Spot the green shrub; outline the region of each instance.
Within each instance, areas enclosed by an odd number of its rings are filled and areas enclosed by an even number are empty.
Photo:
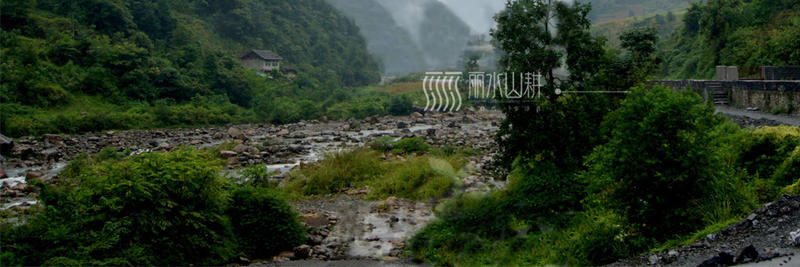
[[[583,175],[590,186],[590,192],[596,193],[595,199],[599,204],[617,211],[647,237],[660,240],[697,229],[701,224],[702,216],[695,207],[695,203],[701,203],[722,166],[715,157],[710,132],[721,120],[714,115],[713,107],[704,103],[695,93],[686,91],[675,93],[661,86],[656,86],[650,90],[635,88],[622,103],[620,108],[612,113],[606,123],[612,131],[608,143],[597,147],[587,160],[590,170]]]
[[[412,137],[410,138],[405,138],[398,141],[394,143],[394,147],[392,150],[393,153],[398,154],[424,153],[430,151],[430,145],[425,142],[421,137]]]
[[[394,196],[412,199],[424,199],[439,198],[444,196],[452,190],[458,179],[464,173],[460,173],[454,168],[463,166],[463,161],[455,161],[455,167],[449,162],[443,159],[428,157],[413,157],[405,161],[386,164],[387,173],[372,183],[373,189],[371,196],[375,198],[384,198],[390,196]]]
[[[778,126],[776,127],[764,127],[753,131],[750,137],[740,150],[742,150],[739,162],[749,173],[757,178],[765,179],[773,177],[776,170],[792,153],[796,147],[800,146],[800,128],[788,126]],[[781,186],[789,184],[784,182]]]
[[[193,264],[214,265],[226,263],[236,254],[228,220],[224,215],[229,199],[228,191],[229,183],[220,173],[220,165],[211,155],[191,149],[182,149],[171,153],[150,153],[119,160],[102,161],[84,156],[74,160],[60,176],[65,182],[52,186],[34,182],[41,192],[40,198],[43,204],[41,211],[22,226],[3,229],[2,251],[16,254],[17,263],[3,262],[7,264],[39,265],[45,263],[91,265],[178,265]]]
[[[230,217],[233,231],[237,239],[240,248],[249,258],[267,258],[285,250],[290,250],[295,246],[302,244],[305,238],[305,231],[300,222],[295,211],[289,205],[275,190],[267,187],[260,187],[246,185],[236,187],[232,193],[232,204],[227,213]]]
[[[585,184],[578,179],[576,175],[568,171],[563,171],[554,164],[548,161],[537,162],[533,160],[527,160],[517,159],[509,176],[508,194],[506,199],[509,203],[510,211],[527,220],[535,220],[540,217],[546,218],[552,223],[564,222],[562,217],[568,212],[581,209],[581,201],[584,196]]]
[[[772,177],[772,180],[779,186],[784,186],[793,184],[800,180],[800,144],[794,150],[777,168]]]
[[[341,192],[347,189],[357,187],[363,185],[367,182],[371,181],[383,173],[383,168],[378,153],[372,150],[364,149],[358,149],[348,152],[339,152],[328,155],[322,160],[292,173],[290,178],[294,179],[286,185],[292,191],[305,195],[321,195]]]
[[[394,142],[395,142],[395,137],[389,136],[382,136],[377,138],[369,143],[369,147],[374,150],[382,152],[388,152],[392,150]]]
[[[413,107],[411,98],[405,94],[395,95],[391,96],[389,101],[387,110],[390,114],[395,115],[401,116],[403,115],[407,115],[411,113]]]

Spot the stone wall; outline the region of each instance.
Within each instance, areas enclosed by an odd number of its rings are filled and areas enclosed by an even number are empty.
[[[770,66],[761,67],[761,79],[766,80],[800,80],[800,66],[788,66],[780,67]]]
[[[713,99],[714,89],[710,89],[710,85],[720,85],[721,89],[727,92],[731,106],[742,108],[757,107],[763,111],[771,111],[774,109],[783,109],[792,110],[793,115],[800,116],[800,81],[748,81],[744,80],[734,81],[687,80],[661,80],[657,81],[651,81],[651,84],[662,84],[675,90],[694,90],[706,101]]]

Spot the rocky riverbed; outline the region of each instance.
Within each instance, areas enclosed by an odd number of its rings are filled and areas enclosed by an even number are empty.
[[[689,245],[655,253],[646,254],[638,257],[615,263],[610,266],[729,266],[743,264],[751,264],[751,266],[798,266],[790,264],[800,258],[800,197],[785,195],[776,201],[763,206],[743,220],[728,227],[719,232],[711,234]]]
[[[169,151],[181,146],[212,147],[227,143],[231,149],[219,151],[221,157],[228,159],[226,167],[234,177],[241,167],[254,164],[267,164],[269,170],[274,172],[272,179],[283,179],[292,168],[319,160],[327,153],[363,146],[378,137],[391,136],[396,138],[417,136],[434,145],[449,144],[459,148],[470,147],[480,152],[478,156],[470,157],[468,176],[462,179],[464,192],[485,191],[503,187],[504,182],[493,177],[491,161],[497,148],[493,140],[503,115],[500,111],[468,108],[457,113],[413,113],[409,116],[370,117],[361,120],[311,121],[283,125],[255,124],[217,127],[148,130],[112,131],[72,136],[50,134],[16,139],[12,144],[3,146],[0,186],[1,209],[14,219],[37,203],[33,188],[27,185],[26,180],[32,178],[52,181],[58,179],[58,173],[70,159],[81,153],[97,153],[106,148],[135,153]],[[380,201],[369,201],[364,198],[365,192],[353,190],[343,195],[296,201],[292,203],[310,230],[310,242],[269,260],[273,263],[294,260],[379,260],[391,262],[399,259],[406,240],[433,218],[433,209],[437,203],[420,202],[391,198]]]

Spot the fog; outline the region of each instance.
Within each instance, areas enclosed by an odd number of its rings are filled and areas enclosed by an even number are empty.
[[[495,24],[493,18],[494,14],[502,10],[505,6],[506,0],[437,0],[449,8],[472,29],[473,33],[480,34],[488,34],[490,29],[494,27]]]

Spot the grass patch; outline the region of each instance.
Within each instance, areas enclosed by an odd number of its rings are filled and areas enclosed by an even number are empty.
[[[393,196],[411,199],[428,199],[444,197],[461,185],[460,178],[466,177],[467,153],[460,150],[448,149],[446,153],[440,151],[436,154],[426,154],[432,148],[420,138],[410,138],[395,142],[388,138],[381,138],[371,143],[370,148],[359,148],[351,151],[329,154],[321,161],[305,166],[290,173],[288,182],[283,185],[294,197],[301,197],[341,193],[351,189],[370,189],[369,198],[378,199]],[[382,153],[390,150],[395,151],[407,157],[396,157],[391,155],[386,159],[382,159]]]

